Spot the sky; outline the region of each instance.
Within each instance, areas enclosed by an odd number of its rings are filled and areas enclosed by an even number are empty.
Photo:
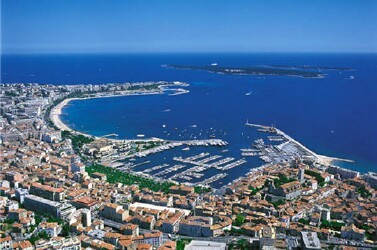
[[[251,1],[225,0],[166,0],[160,1],[144,0],[1,0],[1,53],[108,53],[131,52],[365,52],[377,53],[377,0],[318,0],[314,1],[292,0],[257,0]]]

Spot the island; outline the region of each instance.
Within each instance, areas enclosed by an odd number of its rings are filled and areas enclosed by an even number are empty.
[[[327,75],[321,72],[320,68],[317,68],[317,71],[314,72],[315,68],[305,67],[297,68],[299,67],[282,67],[266,66],[262,65],[258,66],[238,67],[232,67],[218,66],[215,62],[214,64],[201,66],[169,65],[162,65],[162,67],[177,69],[194,70],[198,70],[221,74],[242,75],[260,75],[283,76],[289,76],[307,78],[323,78]],[[312,70],[306,70],[310,68]]]

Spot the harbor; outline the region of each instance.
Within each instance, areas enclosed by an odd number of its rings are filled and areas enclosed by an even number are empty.
[[[205,127],[196,120],[182,126],[173,124],[161,120],[161,125],[155,127],[160,132],[150,136],[149,131],[136,130],[131,138],[123,140],[121,134],[110,131],[94,137],[94,142],[85,145],[82,152],[101,164],[112,166],[122,163],[115,168],[125,172],[130,172],[147,177],[186,183],[193,185],[208,185],[216,188],[220,188],[233,180],[245,175],[251,170],[265,164],[276,164],[289,162],[297,158],[320,162],[322,164],[329,165],[335,160],[353,162],[346,159],[328,157],[316,154],[274,126],[267,126],[245,122],[237,133],[209,124]],[[161,114],[170,115],[176,110],[170,104],[160,110]],[[171,97],[170,89],[167,89],[166,95],[156,95],[156,97],[164,96]]]
[[[241,133],[248,139],[248,147],[240,148],[236,154],[234,150],[229,152],[229,145],[226,141],[219,139],[189,140],[185,141],[167,141],[162,145],[128,156],[128,162],[118,169],[122,171],[132,172],[153,178],[159,178],[167,180],[185,183],[191,185],[195,185],[212,186],[218,188],[234,180],[231,176],[238,172],[246,174],[255,171],[269,165],[289,162],[298,158],[314,161],[320,161],[321,157],[308,149],[277,128],[270,126],[265,126],[246,122],[245,127],[251,129],[254,135],[252,140],[247,131]],[[162,159],[161,164],[155,164],[157,163],[152,157],[161,154],[165,156],[161,157],[154,157]],[[138,159],[147,157],[148,161],[138,161]],[[175,155],[179,152],[180,155]],[[255,162],[259,163],[257,166]]]

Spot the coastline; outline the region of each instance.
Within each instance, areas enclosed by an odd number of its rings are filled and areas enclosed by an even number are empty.
[[[145,95],[163,94],[163,91],[153,91],[149,92],[131,92],[119,94],[113,94],[99,95],[80,98],[69,98],[64,100],[57,105],[51,109],[51,111],[49,115],[50,119],[53,123],[59,130],[63,131],[65,130],[75,134],[80,134],[89,137],[97,139],[103,138],[103,136],[96,136],[88,134],[75,130],[71,128],[61,120],[62,109],[67,105],[73,100],[80,100],[100,98],[105,98],[126,96]],[[354,162],[352,160],[333,157],[318,154],[309,149],[301,143],[291,137],[282,131],[276,128],[274,128],[277,134],[282,136],[292,143],[295,144],[314,158],[317,163],[327,166],[333,165],[333,161]],[[163,140],[159,138],[132,139],[109,139],[108,140],[120,142],[119,141],[125,142],[130,141],[138,141]],[[250,173],[262,170],[270,164],[265,164],[254,168],[250,169],[248,173]],[[246,125],[251,126],[267,129],[272,127],[270,127],[257,124],[251,124],[246,121]],[[178,89],[175,95],[183,94],[188,92],[183,92]],[[242,176],[236,179],[242,178],[245,176]],[[236,180],[234,180],[229,183],[232,183]]]
[[[152,92],[130,93],[126,93],[110,95],[109,94],[105,95],[93,96],[81,98],[69,98],[64,100],[57,105],[51,109],[49,116],[50,119],[57,128],[62,131],[68,131],[72,133],[79,134],[98,139],[102,137],[96,136],[85,133],[71,128],[61,120],[62,109],[67,105],[68,105],[70,101],[75,100],[95,99],[100,98],[106,98],[126,96],[145,95],[149,95],[162,94],[164,91],[154,91]],[[286,138],[291,142],[297,145],[310,154],[315,158],[318,163],[325,165],[331,165],[335,161],[341,161],[345,162],[354,163],[354,160],[332,157],[318,154],[309,149],[301,143],[291,137],[282,131],[276,128],[274,128],[278,134],[282,135]],[[269,127],[257,124],[252,124],[247,122],[245,125],[250,126],[262,128],[267,128]],[[182,89],[177,89],[177,93],[168,95],[178,95],[190,92],[187,90],[183,92]],[[114,141],[134,141],[135,140],[120,139],[108,139]],[[153,140],[158,139],[163,140],[159,138],[152,138],[150,139],[141,139],[143,141]],[[140,139],[134,139],[139,141]]]
[[[62,110],[69,102],[79,98],[70,98],[64,100],[50,110],[49,118],[51,121],[58,129],[62,131],[66,131],[73,132],[73,130],[64,123],[62,121],[60,118],[61,113],[62,115]]]
[[[66,124],[61,120],[62,110],[70,102],[74,100],[83,100],[90,99],[107,98],[127,96],[150,95],[164,94],[164,90],[156,90],[158,91],[142,92],[124,92],[120,94],[112,94],[100,95],[78,98],[71,98],[65,99],[57,105],[52,108],[49,115],[49,118],[54,125],[61,131],[68,131],[75,134],[79,134],[97,139],[101,138],[101,136],[96,136],[92,135],[73,129]],[[152,137],[154,138],[138,139],[109,139],[107,140],[116,141],[149,141],[158,139],[159,141],[163,139]],[[169,89],[172,90],[176,90],[177,92],[173,94],[168,95],[177,95],[189,93],[189,90],[179,89]]]

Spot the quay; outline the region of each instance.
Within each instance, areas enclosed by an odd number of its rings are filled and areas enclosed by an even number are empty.
[[[245,126],[255,127],[260,131],[271,133],[282,137],[287,141],[284,146],[290,144],[299,149],[305,152],[307,155],[315,158],[315,160],[325,165],[330,165],[334,161],[341,161],[345,162],[354,163],[354,161],[353,160],[340,158],[323,156],[324,155],[319,155],[314,152],[306,147],[302,144],[291,137],[282,131],[272,126],[268,126],[256,124],[248,123],[250,122],[246,121]],[[279,147],[282,148],[282,146]]]

